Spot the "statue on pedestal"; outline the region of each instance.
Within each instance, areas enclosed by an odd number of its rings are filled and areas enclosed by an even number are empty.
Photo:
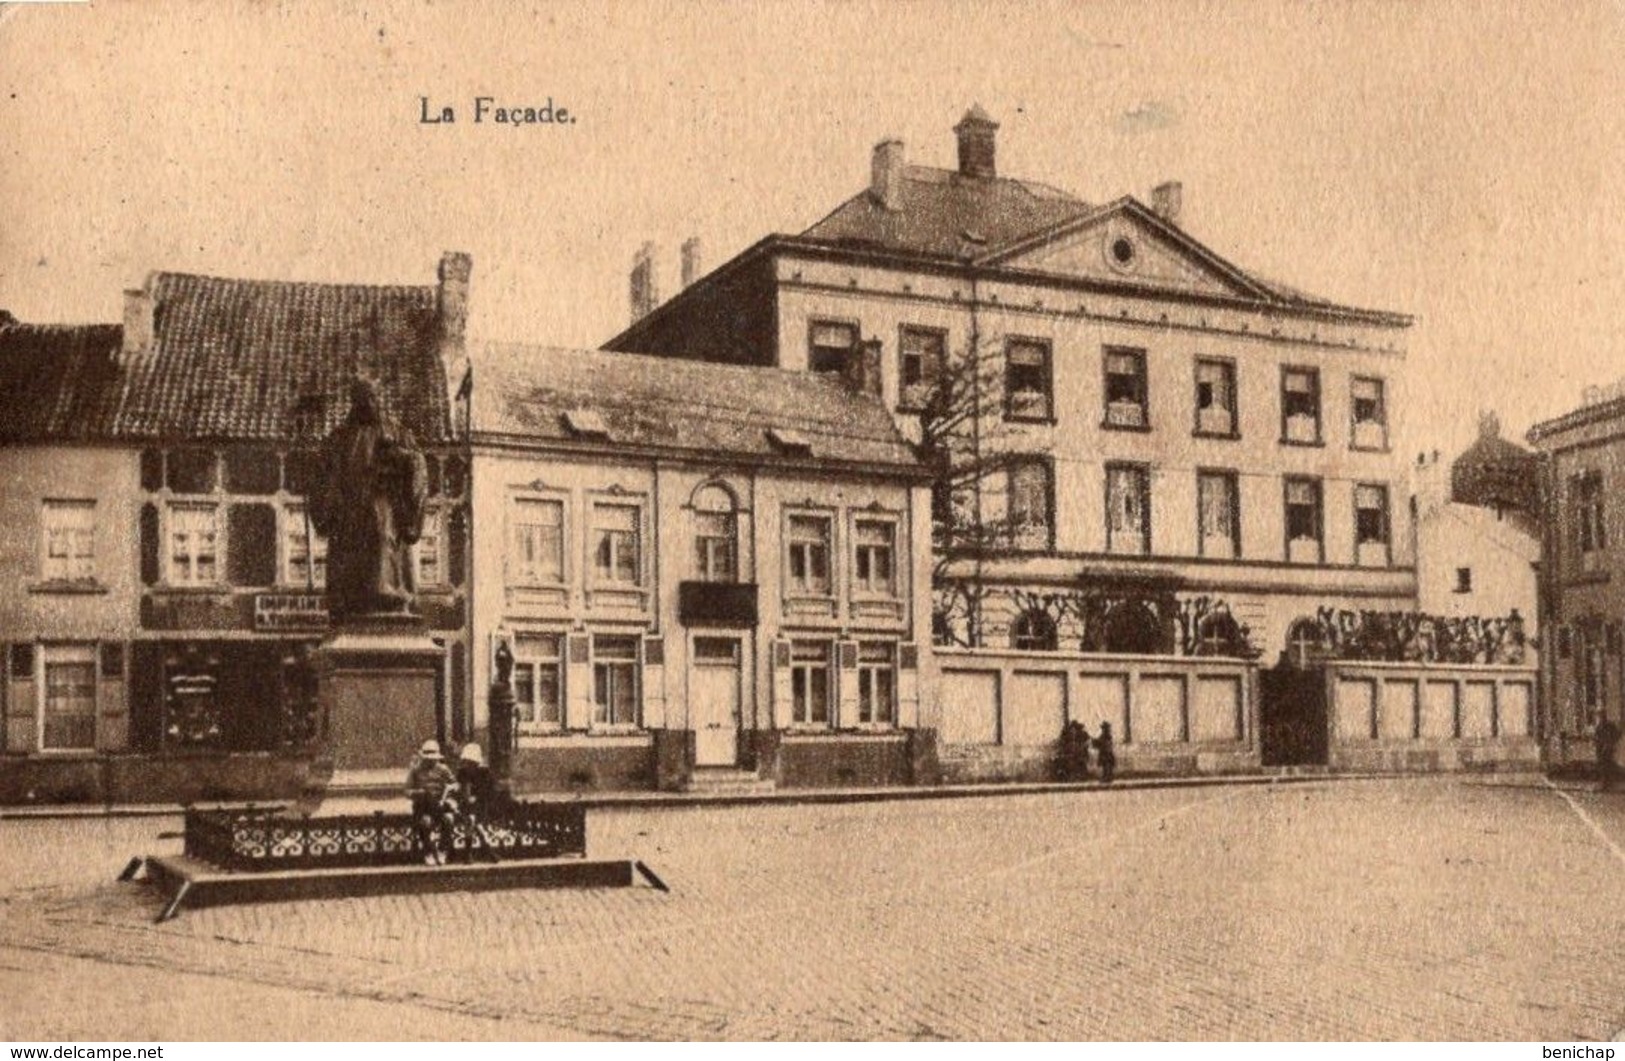
[[[411,614],[417,586],[412,550],[423,529],[427,477],[425,460],[406,433],[395,428],[384,416],[374,383],[358,379],[351,385],[351,406],[347,419],[326,438],[321,451],[320,476],[312,489],[308,507],[315,529],[327,539],[327,598],[330,616],[335,623],[352,616]]]

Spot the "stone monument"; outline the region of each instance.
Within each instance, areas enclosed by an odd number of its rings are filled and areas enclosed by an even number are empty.
[[[318,701],[322,718],[322,774],[330,770],[334,787],[365,784],[358,771],[405,771],[414,752],[426,738],[443,736],[437,713],[437,686],[442,655],[415,609],[416,581],[411,549],[423,527],[427,464],[408,434],[390,422],[370,381],[353,382],[349,415],[324,441],[308,505],[313,525],[327,540],[327,599],[331,628],[316,654]]]

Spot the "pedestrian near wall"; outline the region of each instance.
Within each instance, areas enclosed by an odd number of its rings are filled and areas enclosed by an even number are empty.
[[[1599,791],[1607,791],[1612,788],[1619,771],[1616,755],[1621,736],[1621,728],[1607,716],[1603,716],[1596,725],[1593,736],[1597,770],[1599,781]]]
[[[1112,731],[1110,723],[1103,720],[1100,725],[1100,733],[1094,740],[1102,783],[1109,783],[1114,779],[1116,762]]]

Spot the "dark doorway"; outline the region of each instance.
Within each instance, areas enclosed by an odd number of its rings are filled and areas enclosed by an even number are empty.
[[[1169,648],[1162,626],[1152,608],[1143,602],[1131,600],[1122,602],[1107,613],[1104,623],[1103,650],[1110,653],[1145,654],[1159,654],[1168,652]]]
[[[1327,764],[1329,741],[1325,670],[1319,666],[1297,667],[1284,663],[1274,669],[1260,671],[1260,714],[1259,737],[1263,766]]]

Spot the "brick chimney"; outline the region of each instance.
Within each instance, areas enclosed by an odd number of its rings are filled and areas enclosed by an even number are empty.
[[[438,323],[437,349],[448,387],[459,384],[467,369],[466,343],[469,289],[473,261],[468,253],[448,251],[443,253],[438,269],[437,311]]]
[[[856,393],[873,395],[878,398],[883,396],[882,357],[882,342],[878,339],[870,339],[858,343],[847,360],[842,373],[842,377],[847,386]]]
[[[958,143],[958,170],[961,176],[982,179],[996,178],[996,133],[1000,125],[991,119],[978,104],[971,107],[954,128]]]
[[[629,278],[630,320],[635,322],[650,313],[659,302],[658,279],[656,265],[656,245],[651,242],[645,242],[635,256]]]
[[[699,237],[690,237],[681,244],[681,287],[686,288],[692,285],[702,274],[701,243]]]
[[[1158,217],[1172,225],[1178,225],[1182,206],[1182,184],[1178,181],[1166,181],[1156,186],[1151,192],[1151,208]]]
[[[894,211],[901,208],[902,185],[905,160],[904,143],[900,139],[888,138],[877,143],[873,149],[872,160],[870,194],[876,204],[887,210]]]
[[[146,288],[125,289],[121,356],[128,357],[147,353],[153,345],[155,308],[154,300]]]

